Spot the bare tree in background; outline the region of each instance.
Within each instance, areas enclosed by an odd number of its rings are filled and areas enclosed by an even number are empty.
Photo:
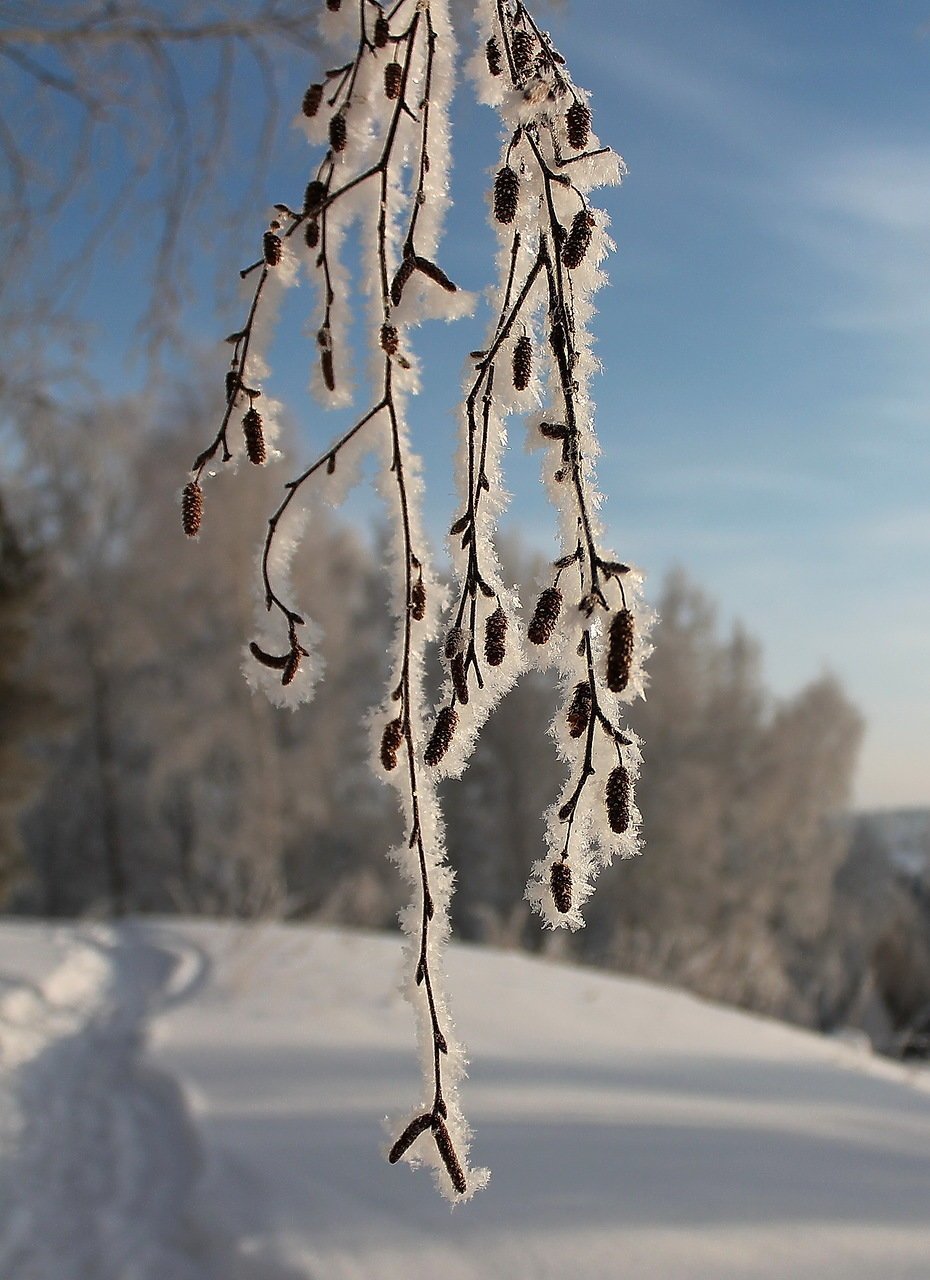
[[[223,191],[224,218],[210,223],[222,232],[230,209],[251,210],[259,203],[266,154],[280,115],[279,86],[291,52],[318,48],[312,7],[297,0],[213,0],[209,3],[145,3],[140,0],[7,2],[0,4],[0,206],[3,242],[0,306],[7,346],[13,341],[21,375],[46,373],[30,356],[30,337],[41,324],[48,345],[69,346],[75,306],[90,263],[130,245],[147,247],[151,260],[147,325],[150,339],[165,338],[176,319],[177,287],[198,242],[184,227],[220,197],[221,176],[237,156],[237,180]],[[260,112],[255,122],[240,106],[243,96]],[[73,233],[78,212],[84,229],[80,239]],[[243,149],[252,154],[242,166]]]
[[[634,724],[651,742],[650,767],[640,793],[650,857],[628,866],[610,901],[605,900],[591,929],[600,942],[595,957],[650,976],[664,976],[710,996],[817,1025],[822,1001],[836,1003],[824,993],[825,948],[829,942],[834,877],[848,849],[849,831],[844,821],[862,730],[861,718],[833,677],[821,676],[789,699],[775,701],[762,683],[759,646],[737,626],[729,637],[719,636],[715,611],[705,594],[680,573],[671,577],[658,603],[660,617],[649,698],[637,708]]]

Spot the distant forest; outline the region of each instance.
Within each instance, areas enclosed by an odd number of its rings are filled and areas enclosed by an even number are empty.
[[[177,476],[184,474],[197,396],[167,413],[133,400],[70,417],[53,408],[32,418],[32,468],[3,510],[0,570],[1,885],[7,910],[57,916],[149,912],[315,919],[384,928],[394,923],[403,892],[382,852],[398,823],[394,797],[369,770],[367,712],[379,700],[388,665],[377,531],[367,538],[322,507],[315,512],[295,572],[297,593],[322,621],[326,676],[313,704],[294,713],[275,710],[247,688],[240,667],[253,624],[252,574],[264,515],[281,480],[274,467],[248,477],[234,508],[219,494],[197,548],[184,547],[176,516]],[[571,936],[543,932],[523,897],[526,877],[543,844],[540,816],[563,771],[545,731],[555,706],[554,683],[538,673],[526,677],[493,716],[463,780],[444,784],[449,844],[458,879],[453,911],[459,938],[555,953],[689,987],[705,995],[816,1027],[865,1025],[884,1047],[900,1044],[930,1001],[930,958],[926,869],[896,865],[881,826],[851,819],[847,804],[863,723],[836,680],[826,674],[784,700],[772,698],[763,682],[759,645],[740,628],[722,635],[711,599],[680,573],[653,592],[659,615],[648,695],[631,716],[649,748],[637,799],[644,815],[645,854],[606,872],[583,931]],[[518,541],[504,548],[511,578],[533,584],[538,567]]]

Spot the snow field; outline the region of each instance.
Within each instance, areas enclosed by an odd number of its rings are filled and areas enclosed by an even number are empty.
[[[925,1077],[834,1042],[651,985],[510,954],[460,947],[449,949],[450,988],[474,1055],[464,1100],[475,1120],[475,1157],[494,1171],[489,1189],[454,1214],[422,1177],[382,1161],[383,1118],[403,1107],[418,1086],[409,1012],[398,991],[399,939],[316,928],[155,923],[112,928],[58,930],[58,967],[47,929],[0,928],[0,970],[8,979],[0,1007],[3,1216],[0,1232],[0,1274],[7,1280],[213,1280],[379,1280],[474,1277],[681,1280],[750,1277],[922,1280],[930,1273],[930,1100]]]

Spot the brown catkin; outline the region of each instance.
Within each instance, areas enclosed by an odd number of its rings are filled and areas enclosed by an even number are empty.
[[[313,179],[307,185],[304,198],[303,212],[308,215],[316,214],[326,198],[327,192],[326,184],[318,179]]]
[[[321,371],[324,383],[329,392],[334,392],[336,386],[333,354],[331,349],[326,349],[321,351],[320,362],[321,360]]]
[[[520,76],[524,76],[530,71],[535,45],[534,39],[528,32],[521,30],[514,34],[512,42],[512,52],[515,69]]]
[[[606,664],[606,681],[608,689],[615,693],[620,693],[627,689],[631,673],[634,645],[634,621],[632,613],[627,608],[616,613],[611,623]]]
[[[595,223],[593,215],[587,210],[580,210],[574,217],[569,234],[562,251],[562,261],[568,270],[574,270],[582,263],[590,246],[592,234]]]
[[[411,591],[411,614],[414,620],[418,621],[422,621],[425,616],[427,599],[425,587],[422,578],[418,578],[413,584]]]
[[[424,753],[424,759],[426,764],[431,767],[436,766],[446,754],[451,743],[458,721],[457,712],[451,707],[443,707],[438,713],[431,736]]]
[[[300,668],[302,655],[302,650],[298,647],[294,647],[288,656],[286,664],[283,671],[281,681],[282,685],[287,686],[291,684],[296,677]]]
[[[196,537],[201,526],[204,504],[203,490],[197,480],[192,480],[185,486],[182,496],[182,524],[184,533],[189,537]]]
[[[608,820],[611,830],[617,834],[623,834],[628,830],[630,823],[631,788],[629,770],[623,765],[617,765],[609,775],[606,787],[606,804]]]
[[[497,221],[508,226],[516,217],[520,184],[518,174],[511,166],[507,165],[499,170],[495,180],[493,199],[494,216]]]
[[[391,324],[384,324],[381,329],[380,334],[380,344],[382,349],[389,355],[393,355],[397,354],[399,347],[399,333],[397,327]]]
[[[320,235],[320,225],[317,218],[311,217],[308,222],[305,231],[305,242],[308,248],[314,249],[319,245]]]
[[[460,653],[454,656],[450,663],[450,674],[457,699],[462,706],[467,705],[469,701],[469,694],[465,656]]]
[[[436,283],[449,292],[457,292],[457,286],[439,266],[421,255],[413,258],[415,269],[421,272]]]
[[[512,369],[513,383],[515,390],[524,391],[528,388],[532,372],[533,356],[533,348],[531,338],[524,334],[517,339],[513,350]]]
[[[244,416],[242,425],[244,434],[247,456],[250,462],[255,465],[262,465],[266,460],[266,447],[263,429],[263,421],[261,415],[251,406]]]
[[[416,269],[416,259],[409,255],[403,258],[391,284],[391,299],[395,307],[399,305],[403,295],[403,291]]]
[[[232,369],[227,372],[225,379],[225,386],[227,403],[234,403],[237,397],[241,387],[241,381],[239,373],[236,369]]]
[[[390,100],[395,100],[400,96],[403,78],[403,72],[401,64],[395,60],[385,66],[384,77],[384,88],[385,96]]]
[[[348,136],[346,120],[344,112],[339,111],[331,119],[329,125],[329,140],[332,150],[337,153],[342,152],[346,148]]]
[[[332,12],[338,12],[341,7],[341,0],[326,0],[327,8]]]
[[[576,685],[567,712],[567,720],[571,737],[575,739],[580,738],[588,728],[590,721],[592,706],[592,690],[589,682],[585,680]]]
[[[466,1178],[454,1148],[446,1125],[438,1115],[434,1115],[432,1122],[433,1133],[438,1151],[452,1182],[454,1188],[458,1194],[464,1194],[467,1188]]]
[[[374,27],[373,42],[376,48],[385,48],[390,37],[390,29],[388,20],[382,13],[376,20]]]
[[[457,656],[464,654],[467,650],[470,637],[470,633],[464,628],[459,626],[453,626],[448,632],[445,640],[444,651],[446,659],[450,660]]]
[[[259,646],[256,642],[252,641],[249,646],[250,651],[253,657],[263,665],[271,669],[282,670],[287,666],[290,654],[279,655],[271,654]]]
[[[486,659],[489,665],[493,667],[499,666],[503,663],[506,652],[506,637],[508,625],[508,616],[500,605],[487,619],[485,630],[485,641],[484,650]]]
[[[303,114],[309,118],[313,118],[318,112],[321,105],[324,91],[324,86],[319,83],[314,83],[309,86],[305,93],[302,104]]]
[[[397,754],[402,744],[404,737],[404,730],[402,718],[398,718],[391,721],[386,725],[382,735],[380,750],[380,757],[382,765],[386,771],[393,770],[397,764]]]
[[[553,864],[550,873],[550,887],[554,903],[558,911],[564,915],[572,909],[572,880],[571,871],[566,862],[560,861]]]
[[[411,1122],[397,1139],[391,1148],[389,1154],[389,1162],[393,1164],[399,1160],[422,1133],[431,1128],[433,1120],[432,1113],[427,1113],[417,1117]]]
[[[489,72],[492,76],[496,77],[500,75],[502,70],[502,59],[500,46],[496,36],[492,35],[487,41],[485,50],[487,63]]]
[[[550,639],[560,612],[562,601],[562,592],[556,587],[549,587],[542,592],[537,602],[534,613],[528,628],[528,637],[531,642],[538,645],[546,644]]]
[[[266,231],[263,237],[263,252],[264,262],[269,266],[276,266],[280,263],[282,252],[282,243],[280,237],[272,231]]]
[[[569,109],[566,116],[567,135],[570,144],[576,151],[582,151],[588,144],[591,122],[591,112],[586,104],[576,100]]]

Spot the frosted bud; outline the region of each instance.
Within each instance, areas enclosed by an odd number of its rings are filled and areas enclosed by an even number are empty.
[[[434,1115],[432,1123],[434,1137],[439,1154],[446,1168],[455,1190],[460,1194],[464,1194],[467,1188],[466,1178],[458,1158],[456,1154],[447,1128],[440,1116]]]
[[[512,42],[512,51],[514,64],[517,72],[521,77],[526,75],[531,68],[535,45],[534,39],[528,32],[521,30],[515,33]]]
[[[562,251],[562,261],[570,271],[578,268],[586,255],[591,241],[592,233],[595,222],[593,215],[587,210],[581,210],[574,217],[572,226]]]
[[[506,652],[506,637],[508,625],[508,618],[502,607],[498,606],[496,610],[488,617],[485,629],[485,644],[484,649],[487,662],[492,667],[500,666],[504,660]]]
[[[550,639],[559,615],[562,602],[562,593],[557,587],[549,587],[542,592],[537,602],[535,610],[528,629],[528,637],[531,642],[538,645],[546,644]]]
[[[326,185],[317,178],[309,182],[305,190],[303,212],[308,215],[317,214],[327,195]]]
[[[384,89],[386,97],[390,100],[395,100],[399,97],[402,85],[403,71],[400,63],[394,61],[385,66],[384,77]]]
[[[462,706],[467,705],[469,701],[469,694],[465,656],[460,652],[451,659],[450,668],[450,674],[457,699]]]
[[[618,612],[613,618],[610,629],[606,666],[606,684],[613,693],[621,693],[627,688],[631,671],[634,646],[634,622],[633,615],[627,608]]]
[[[424,760],[427,765],[433,767],[440,762],[448,750],[458,723],[458,716],[453,707],[443,707],[438,714],[433,729],[431,736],[424,753]]]
[[[581,737],[589,726],[592,707],[592,693],[590,683],[586,680],[576,684],[567,713],[567,718],[570,736],[576,739]]]
[[[274,231],[266,231],[263,237],[263,256],[265,264],[269,266],[276,266],[280,263],[282,252],[282,245],[280,237]]]
[[[381,742],[380,753],[381,762],[385,770],[389,771],[394,769],[397,764],[397,754],[402,744],[404,737],[404,730],[402,718],[398,718],[389,722],[384,729]]]
[[[617,834],[623,834],[628,830],[630,823],[631,786],[629,772],[625,766],[619,765],[610,773],[606,786],[606,804],[608,820],[611,830]]]
[[[263,423],[261,415],[251,406],[243,418],[243,431],[245,440],[247,457],[253,465],[262,465],[266,459],[266,448],[263,430]]]
[[[494,194],[494,215],[497,221],[508,226],[516,217],[519,189],[519,178],[516,172],[511,166],[506,165],[498,173],[495,181]]]
[[[572,878],[570,869],[564,860],[553,864],[550,875],[550,887],[556,908],[560,913],[565,914],[571,910],[572,904]]]
[[[411,601],[410,603],[411,615],[415,621],[422,621],[425,616],[427,599],[425,587],[422,578],[418,578],[413,584],[411,591]]]
[[[324,91],[323,84],[315,83],[309,86],[305,93],[302,104],[303,113],[306,117],[311,118],[315,117],[318,112],[321,105]]]
[[[467,650],[470,638],[470,633],[467,629],[460,627],[452,627],[447,634],[444,650],[446,658],[450,660],[464,654]]]
[[[182,496],[182,524],[184,533],[189,537],[194,537],[198,534],[201,524],[204,506],[203,490],[197,480],[192,480],[185,486]]]
[[[531,339],[526,335],[521,335],[514,346],[512,366],[513,383],[515,390],[524,391],[528,388],[532,372],[533,350]]]
[[[588,144],[591,121],[591,112],[585,103],[576,100],[569,109],[566,116],[566,123],[568,140],[573,148],[578,151],[582,151]]]
[[[339,111],[331,119],[329,125],[329,139],[332,150],[338,154],[346,148],[348,137],[347,126],[344,112]]]

